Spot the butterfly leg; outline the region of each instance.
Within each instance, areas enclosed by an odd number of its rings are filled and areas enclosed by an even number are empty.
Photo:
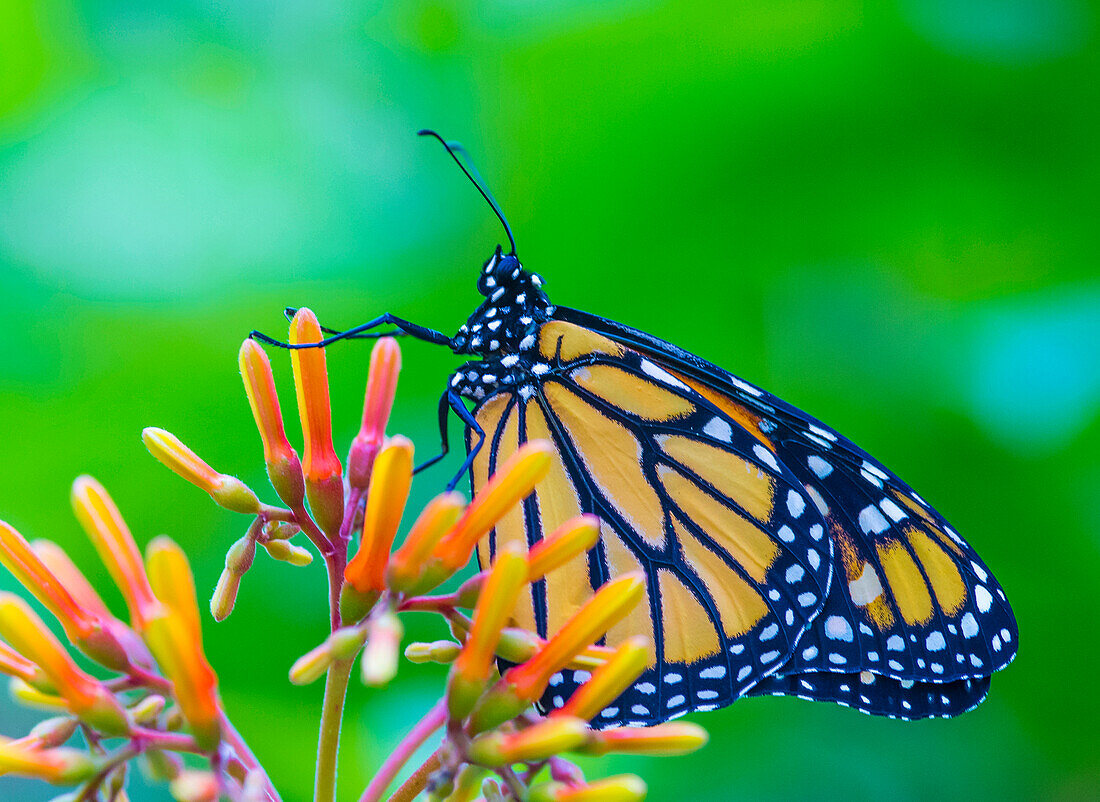
[[[348,336],[346,339],[376,339],[384,337],[394,337],[407,336],[407,332],[397,329],[393,329],[385,332],[365,332]],[[288,321],[293,319],[298,311],[297,307],[285,307],[283,312]],[[331,335],[341,334],[341,330],[321,326],[320,328],[323,333]]]
[[[418,466],[413,473],[418,473],[443,459],[449,452],[448,422],[449,414],[451,410],[477,435],[477,439],[459,470],[446,486],[447,491],[453,490],[469,469],[482,446],[485,438],[484,431],[458,395],[454,391],[449,389],[440,399],[439,408],[439,421],[441,440],[441,453]]]
[[[410,322],[387,313],[371,321],[335,334],[315,343],[307,343],[293,344],[280,341],[254,330],[249,334],[249,338],[258,340],[277,347],[294,350],[298,349],[324,347],[339,340],[353,338],[378,326],[391,325],[403,333],[418,339],[437,344],[450,346],[452,342],[450,337],[442,333]]]

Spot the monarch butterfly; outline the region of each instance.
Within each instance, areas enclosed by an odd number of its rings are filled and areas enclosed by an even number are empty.
[[[596,717],[595,726],[648,725],[730,704],[742,696],[772,694],[835,702],[869,713],[907,719],[957,715],[984,700],[992,673],[1008,664],[1016,654],[1017,627],[1003,590],[971,547],[913,490],[852,442],[790,404],[667,341],[588,313],[550,304],[541,277],[519,263],[512,233],[496,201],[457,156],[459,148],[430,131],[420,132],[438,138],[502,222],[512,250],[498,247],[482,268],[476,287],[485,298],[453,338],[388,314],[322,341],[381,336],[378,327],[445,346],[471,359],[454,372],[438,406],[443,452],[421,469],[446,455],[449,410],[465,423],[467,457],[451,486],[468,472],[474,492],[527,439],[548,439],[558,451],[548,478],[477,546],[482,566],[507,541],[531,545],[570,517],[592,511],[603,521],[597,547],[533,586],[514,612],[515,621],[545,636],[552,633],[610,577],[640,569],[647,577],[647,602],[605,636],[611,646],[638,632],[652,635],[651,665],[635,684]],[[566,670],[553,678],[541,706],[560,707],[587,675]]]

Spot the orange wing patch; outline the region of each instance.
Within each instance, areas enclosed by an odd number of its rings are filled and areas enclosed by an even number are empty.
[[[636,437],[623,425],[605,416],[559,382],[546,382],[544,394],[555,414],[565,427],[571,440],[584,462],[586,469],[602,492],[631,527],[651,547],[662,548],[665,541],[664,527],[665,513],[659,498],[644,476],[641,467],[642,448]]]
[[[774,453],[776,449],[775,443],[760,430],[759,425],[762,417],[740,404],[728,396],[720,393],[703,384],[680,373],[670,370],[668,371],[705,398],[722,413],[732,420],[757,439],[766,447]]]
[[[938,604],[943,611],[949,615],[954,615],[962,609],[967,597],[966,585],[956,565],[944,550],[924,532],[914,527],[906,527],[906,534],[930,582]]]
[[[589,574],[587,556],[583,552],[548,574],[545,580],[547,619],[547,633],[555,632],[593,595]],[[560,457],[557,452],[546,478],[536,486],[535,494],[543,537],[549,534],[561,524],[581,514],[580,499]],[[554,442],[546,420],[536,400],[531,398],[526,407],[527,439],[545,439]]]
[[[691,663],[718,653],[721,644],[718,634],[704,607],[682,581],[668,569],[659,569],[657,575],[662,614],[663,657],[666,662]]]
[[[673,517],[673,526],[687,564],[703,582],[717,608],[724,632],[730,638],[737,638],[749,632],[768,612],[767,604],[759,593],[721,558],[690,534],[677,519]]]
[[[853,603],[864,610],[869,619],[882,631],[894,625],[894,616],[886,599],[881,580],[874,566],[864,558],[854,540],[830,515],[827,519],[832,539],[838,551],[845,569],[844,580],[847,584],[848,594]]]
[[[650,614],[650,592],[647,584],[644,598],[628,615],[609,630],[606,636],[606,644],[613,647],[617,646],[633,635],[646,634],[650,639],[651,658],[650,665],[655,664],[655,652],[653,652],[653,624]],[[626,545],[621,534],[616,531],[605,522],[601,522],[601,539],[611,579],[629,572],[643,570],[642,564]]]
[[[679,435],[658,435],[655,439],[665,453],[714,487],[725,496],[738,504],[759,521],[765,522],[770,519],[773,507],[775,480],[772,475],[761,470],[755,465],[727,451],[692,438]]]
[[[621,345],[588,329],[560,321],[553,321],[542,325],[539,334],[539,351],[544,360],[551,362],[559,358],[564,362],[569,362],[578,358],[595,354],[602,354],[614,357],[622,357],[626,349]]]
[[[769,535],[745,518],[706,492],[674,469],[662,465],[657,468],[658,477],[671,497],[688,518],[724,548],[745,570],[757,583],[763,583],[768,570],[778,556],[779,548]]]
[[[694,405],[684,398],[658,386],[654,382],[646,380],[619,368],[601,363],[574,369],[569,375],[579,386],[612,405],[646,420],[655,421],[667,421],[685,417],[695,410]]]
[[[931,620],[933,612],[932,602],[927,585],[915,561],[902,542],[890,539],[876,545],[879,559],[902,617],[910,625],[926,623]]]

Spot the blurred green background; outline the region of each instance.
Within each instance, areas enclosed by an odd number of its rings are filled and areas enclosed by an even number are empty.
[[[251,328],[284,333],[283,305],[310,305],[327,324],[344,328],[386,311],[453,332],[478,301],[473,279],[501,235],[494,220],[439,147],[412,134],[427,125],[466,143],[510,216],[526,266],[544,274],[552,298],[667,337],[806,408],[868,448],[937,505],[995,569],[1020,620],[1021,652],[978,710],[955,720],[899,723],[824,704],[766,698],[694,718],[713,732],[711,746],[690,758],[594,761],[594,772],[639,771],[657,799],[816,799],[1077,798],[1100,795],[1097,575],[1100,568],[1100,269],[1097,6],[1077,0],[965,0],[694,2],[541,0],[233,3],[0,1],[0,449],[0,515],[30,536],[55,538],[105,587],[106,578],[68,511],[70,480],[90,471],[109,487],[142,544],[163,531],[186,545],[202,590],[213,588],[225,550],[245,526],[151,460],[137,436],[146,424],[170,428],[217,467],[263,486],[261,453],[237,374],[236,347]],[[309,798],[320,687],[292,688],[285,679],[290,662],[325,635],[324,572],[260,560],[246,578],[234,616],[204,630],[229,711],[290,801]],[[389,693],[352,688],[342,767],[343,798],[354,799],[395,740],[430,704],[444,676],[437,668],[407,665]],[[412,436],[424,457],[435,447],[434,404],[455,358],[426,344],[410,343],[392,429]],[[357,429],[369,347],[351,344],[329,351],[339,452]],[[19,736],[38,716],[3,702],[0,733]],[[0,799],[48,799],[46,788],[0,778]],[[423,501],[440,488],[454,463],[421,476],[414,492]],[[288,361],[274,355],[285,408],[293,408]],[[136,779],[135,801],[167,798]],[[442,636],[427,618],[409,637]]]

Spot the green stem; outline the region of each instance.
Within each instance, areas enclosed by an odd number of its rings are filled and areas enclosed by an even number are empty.
[[[328,670],[321,718],[315,781],[314,802],[334,802],[335,798],[338,748],[343,711],[348,683],[353,664],[352,660],[334,662]]]

